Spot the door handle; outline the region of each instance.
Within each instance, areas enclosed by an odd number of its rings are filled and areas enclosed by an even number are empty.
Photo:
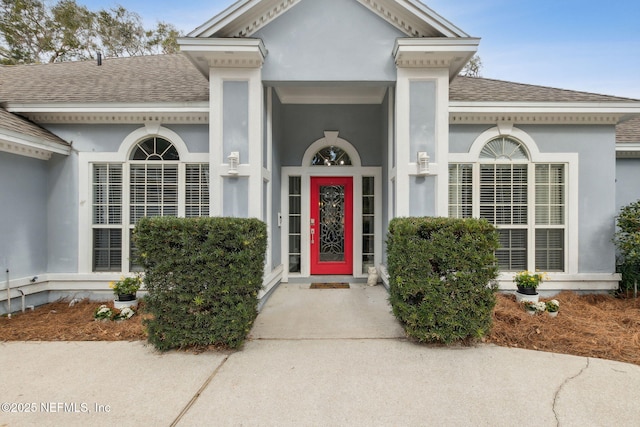
[[[311,231],[311,244],[314,244],[314,240],[315,230],[314,228],[311,228],[310,233]]]

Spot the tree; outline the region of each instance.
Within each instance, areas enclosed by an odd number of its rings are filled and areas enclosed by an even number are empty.
[[[483,66],[480,56],[476,54],[467,63],[463,68],[460,73],[461,76],[472,77],[481,77],[480,72]]]
[[[0,0],[0,63],[7,64],[57,62],[95,58],[96,52],[101,51],[107,56],[115,57],[178,52],[176,39],[182,34],[172,25],[160,21],[154,29],[145,29],[139,15],[120,6],[96,12],[92,12],[84,6],[78,5],[75,0],[59,0],[50,6],[43,0]]]

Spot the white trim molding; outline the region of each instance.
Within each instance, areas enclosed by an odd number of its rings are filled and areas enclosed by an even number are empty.
[[[376,213],[374,220],[375,239],[374,244],[374,265],[380,265],[382,261],[382,243],[384,238],[382,228],[382,167],[361,167],[361,160],[357,150],[347,141],[338,137],[338,131],[325,131],[325,137],[317,140],[306,149],[301,167],[281,167],[281,201],[280,210],[282,218],[281,233],[281,256],[284,268],[282,282],[288,282],[290,277],[310,277],[310,226],[309,222],[311,201],[310,194],[311,177],[326,176],[353,177],[353,228],[354,232],[353,257],[353,277],[366,277],[362,270],[362,177],[374,177],[374,209]],[[291,176],[301,177],[301,273],[289,273],[289,180]],[[347,166],[312,166],[311,161],[318,150],[330,145],[340,148],[350,156],[353,165]]]
[[[4,129],[0,129],[0,151],[43,160],[49,160],[54,153],[65,155],[69,155],[71,151],[71,146],[60,143],[50,142],[39,138],[17,133]]]
[[[206,38],[211,37],[250,37],[258,31],[299,3],[301,0],[240,0],[190,33],[188,37]],[[409,37],[469,37],[466,33],[417,0],[357,0],[364,6],[401,31]]]
[[[574,124],[597,125],[615,125],[630,115],[640,114],[640,102],[489,102],[451,101],[449,107],[450,124],[484,124],[500,122],[509,122],[521,124]]]
[[[465,65],[477,51],[480,39],[476,38],[457,38],[453,39],[441,38],[401,38],[396,40],[392,55],[398,68],[444,68],[449,70],[449,79],[452,80],[456,77]]]
[[[616,143],[616,158],[640,158],[640,142],[638,143]]]

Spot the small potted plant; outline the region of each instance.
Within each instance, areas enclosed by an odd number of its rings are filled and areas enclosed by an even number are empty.
[[[537,314],[537,313],[546,311],[546,303],[542,302],[538,302],[527,300],[523,300],[522,303],[525,309],[528,314],[533,315]]]
[[[513,279],[517,286],[518,292],[517,290],[516,296],[518,301],[527,300],[537,302],[538,300],[538,295],[537,288],[546,278],[545,273],[537,272],[522,271],[515,274]]]
[[[94,320],[97,321],[106,321],[110,320],[113,316],[113,311],[106,305],[102,305],[95,309],[94,314]]]
[[[546,303],[546,310],[551,317],[556,317],[558,313],[559,309],[559,301],[555,299],[554,299],[547,302]]]
[[[113,289],[113,291],[116,296],[114,303],[115,308],[133,307],[137,307],[137,303],[136,294],[142,283],[142,278],[138,275],[130,277],[123,277],[118,281],[110,282],[109,286]]]

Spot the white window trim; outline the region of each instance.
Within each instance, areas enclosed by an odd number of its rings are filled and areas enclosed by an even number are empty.
[[[566,230],[565,237],[565,272],[552,273],[552,276],[578,274],[579,224],[579,153],[541,153],[533,138],[525,132],[509,123],[502,123],[484,132],[475,139],[468,153],[449,153],[449,163],[465,163],[473,165],[475,178],[480,162],[480,154],[485,145],[493,139],[500,137],[510,137],[522,143],[530,156],[529,173],[535,173],[535,163],[546,163],[565,164],[567,180],[565,184],[566,198],[565,223]],[[479,187],[474,184],[474,217],[477,217],[477,204]],[[512,280],[514,273],[510,272],[501,273],[499,280]],[[535,200],[534,186],[530,186],[529,193],[529,200]],[[534,265],[535,253],[529,252],[529,265]],[[529,210],[530,216],[535,210],[535,203],[529,203]],[[535,224],[528,227],[536,228]]]
[[[136,144],[150,137],[160,137],[172,143],[180,155],[179,168],[184,172],[185,163],[209,163],[209,153],[189,153],[187,146],[182,138],[175,132],[162,126],[157,121],[135,130],[125,137],[117,152],[82,152],[78,154],[79,172],[79,227],[78,232],[79,240],[78,273],[105,274],[113,275],[113,272],[93,272],[92,221],[92,167],[94,163],[119,163],[123,165],[123,201],[122,224],[117,224],[118,228],[128,227],[129,214],[128,210],[129,202],[129,193],[124,187],[130,184],[124,178],[129,176],[129,157]],[[124,233],[123,240],[123,259],[128,256],[129,242],[129,233]],[[180,194],[179,210],[184,213],[184,194]],[[129,273],[129,263],[123,261],[122,273]],[[184,188],[184,173],[182,173],[179,184]]]

